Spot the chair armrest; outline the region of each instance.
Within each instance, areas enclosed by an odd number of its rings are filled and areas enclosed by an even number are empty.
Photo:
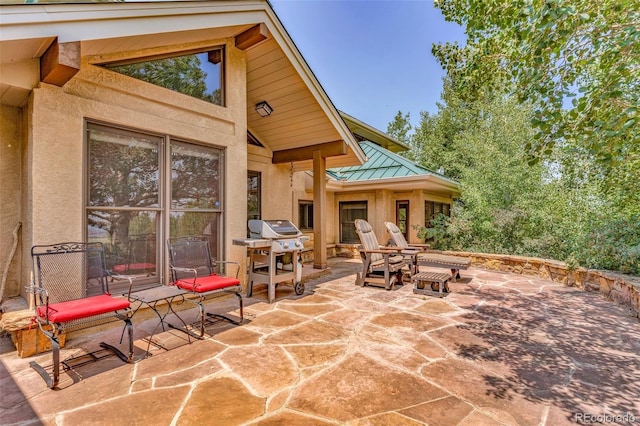
[[[49,323],[48,312],[49,314],[49,295],[47,290],[41,287],[34,285],[25,286],[26,292],[34,294],[34,309],[36,314],[35,317],[37,318],[38,303],[37,296],[39,294],[44,296],[45,303],[44,303],[46,315],[46,322]]]
[[[407,248],[406,247],[394,246],[385,246],[384,249],[396,252],[402,252],[407,250]]]
[[[26,292],[36,294],[44,294],[47,299],[48,299],[48,293],[46,289],[33,285],[28,285],[30,286],[25,286],[25,288]]]
[[[400,252],[400,254],[405,255],[415,256],[421,252],[421,250],[409,248],[410,249],[405,249]]]
[[[198,275],[197,270],[194,268],[177,267],[170,265],[169,266],[172,271],[173,271],[189,273],[193,274],[193,279],[194,285]]]
[[[421,251],[425,251],[429,249],[430,249],[431,245],[429,244],[410,244],[409,247],[411,249],[416,249]]]
[[[368,253],[387,254],[395,254],[400,252],[404,249],[397,247],[393,248],[377,249],[365,249],[361,248],[360,251],[364,253]]]
[[[237,266],[236,275],[235,273],[235,278],[238,279],[239,272],[241,267],[239,262],[233,261],[227,261],[213,260],[212,258],[212,262],[215,264],[232,264]]]
[[[133,279],[133,277],[127,275],[115,274],[109,274],[109,278],[110,277],[115,280],[128,280],[129,282],[129,289],[127,294],[127,298],[131,301],[130,299],[130,295],[132,291]]]

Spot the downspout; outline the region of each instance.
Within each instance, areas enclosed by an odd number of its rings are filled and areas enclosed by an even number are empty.
[[[5,288],[11,262],[15,254],[17,248],[18,242],[18,233],[21,227],[21,222],[18,223],[13,232],[13,245],[11,251],[9,255],[3,272],[2,281],[0,287],[0,306],[4,299]]]

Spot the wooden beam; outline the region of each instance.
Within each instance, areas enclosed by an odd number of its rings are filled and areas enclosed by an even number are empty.
[[[314,269],[323,269],[327,267],[327,249],[326,245],[327,211],[326,184],[326,158],[323,157],[320,150],[313,151],[313,196],[314,202],[313,206],[314,220],[313,228],[314,236]]]
[[[80,42],[58,43],[57,38],[40,58],[40,81],[62,87],[67,82],[80,70]]]
[[[314,159],[315,152],[319,151],[322,158],[332,157],[333,156],[346,155],[348,152],[348,146],[344,141],[340,140],[331,142],[284,150],[274,152],[272,162],[276,164],[310,160]]]
[[[245,50],[264,40],[268,37],[268,32],[267,27],[264,23],[260,23],[241,33],[235,37],[235,45],[238,49]]]
[[[213,50],[208,52],[208,61],[213,64],[219,64],[222,60],[223,53],[222,49],[215,49]]]

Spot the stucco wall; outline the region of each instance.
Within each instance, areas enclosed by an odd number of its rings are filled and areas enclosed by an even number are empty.
[[[23,143],[22,143],[24,119],[22,109],[14,107],[0,106],[0,255],[0,280],[2,279],[8,266],[4,290],[0,297],[5,298],[20,295],[20,275],[22,256],[22,229],[17,230],[18,245],[9,265],[7,264],[14,244],[14,232],[21,221],[22,202],[21,189],[22,165],[21,159]]]
[[[272,152],[268,149],[249,145],[248,148],[248,164],[247,169],[261,173],[261,210],[262,218],[266,220],[285,219],[295,222],[294,213],[294,192],[291,171],[288,165],[276,165],[272,164]],[[246,205],[246,191],[243,197]],[[245,177],[245,188],[246,186],[246,175]],[[297,201],[295,205],[297,209]]]
[[[333,243],[339,243],[339,202],[348,201],[368,201],[368,221],[372,226],[380,244],[386,244],[389,238],[384,222],[396,222],[396,201],[409,200],[409,243],[419,243],[424,242],[417,237],[418,230],[411,226],[424,224],[424,201],[444,202],[452,204],[452,199],[441,195],[427,193],[421,190],[395,191],[388,189],[377,189],[373,191],[364,191],[342,192],[335,193],[334,209],[332,219],[336,225],[334,230]]]
[[[84,236],[84,204],[83,191],[84,173],[84,125],[86,119],[167,135],[182,139],[225,148],[226,169],[224,247],[228,259],[244,262],[244,248],[232,245],[232,239],[244,237],[246,230],[246,167],[247,163],[246,138],[246,70],[245,53],[233,47],[232,41],[224,41],[226,45],[226,107],[219,106],[90,65],[85,57],[80,72],[62,88],[44,84],[33,91],[29,143],[25,159],[26,177],[31,205],[24,217],[28,225],[30,244],[43,244],[62,241],[82,240]]]

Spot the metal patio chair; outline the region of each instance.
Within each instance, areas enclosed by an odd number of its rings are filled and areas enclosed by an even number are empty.
[[[35,308],[35,319],[41,332],[49,339],[52,348],[53,370],[51,375],[34,360],[29,365],[40,374],[50,388],[55,388],[59,384],[60,363],[60,336],[67,331],[90,327],[117,319],[124,321],[128,336],[128,354],[126,355],[116,347],[103,342],[100,346],[116,355],[125,362],[133,362],[133,329],[130,319],[131,315],[130,304],[127,298],[111,296],[107,283],[111,278],[128,279],[127,277],[109,275],[107,270],[103,245],[99,242],[93,243],[69,242],[50,245],[37,245],[32,247],[31,252],[33,268],[33,284],[26,289],[33,295],[33,304]],[[96,355],[99,351],[63,360],[63,368],[68,369],[102,358]],[[76,363],[80,358],[85,358],[86,362]]]
[[[390,291],[396,283],[402,284],[402,278],[404,273],[402,269],[406,267],[410,270],[410,263],[400,253],[403,248],[393,247],[384,247],[379,244],[376,236],[370,224],[366,221],[358,218],[355,222],[356,232],[359,237],[361,244],[359,249],[363,263],[363,269],[357,278],[356,284],[362,286],[369,284],[377,286],[382,286]]]
[[[170,257],[170,268],[173,282],[171,284],[189,292],[195,299],[200,311],[200,334],[195,337],[203,338],[205,331],[205,324],[225,320],[237,325],[243,323],[243,301],[241,293],[242,289],[238,276],[240,266],[239,262],[212,260],[210,253],[209,240],[205,237],[192,236],[169,239],[167,243]],[[221,296],[226,294],[234,294],[238,298],[240,319],[236,319],[225,315],[206,312],[204,302],[209,299]],[[229,264],[236,265],[237,269],[234,277],[219,275],[216,271],[220,266]]]

